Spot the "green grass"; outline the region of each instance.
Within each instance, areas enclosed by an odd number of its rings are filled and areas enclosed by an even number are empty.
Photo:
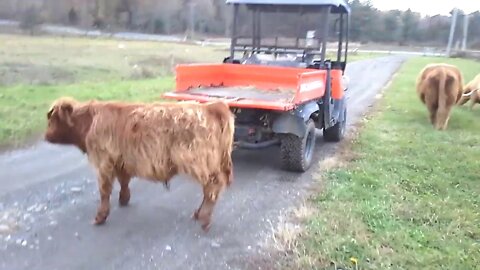
[[[355,61],[359,61],[369,59],[380,57],[388,56],[388,54],[377,53],[363,52],[356,52],[354,53],[350,53],[347,57],[347,62],[350,63]],[[328,51],[326,57],[328,59],[337,59],[336,57],[336,53],[334,52]]]
[[[199,62],[206,61],[221,62],[227,52],[215,48],[184,44],[141,41],[130,41],[107,39],[97,39],[73,37],[68,38],[47,36],[35,37],[16,35],[0,35],[0,85],[8,86],[20,83],[32,85],[46,85],[67,84],[88,81],[101,82],[107,80],[121,80],[160,76],[167,76],[172,75],[173,64],[187,62]],[[140,67],[143,72],[139,73],[135,66]]]
[[[361,52],[359,53],[350,53],[348,56],[347,60],[350,64],[350,62],[358,61],[375,58],[380,57],[384,57],[389,55],[387,54],[377,53]]]
[[[453,112],[448,129],[444,132],[435,131],[427,120],[427,112],[416,96],[415,87],[416,76],[426,63],[445,61],[461,68],[467,82],[480,72],[480,63],[471,61],[423,58],[413,58],[406,63],[387,91],[377,111],[365,122],[358,138],[354,141],[349,154],[354,158],[344,167],[331,170],[322,175],[326,188],[311,202],[319,211],[308,220],[305,233],[299,241],[297,262],[305,269],[333,269],[331,262],[346,269],[356,269],[349,259],[354,258],[358,261],[357,269],[478,269],[480,262],[480,183],[479,179],[480,155],[480,111],[471,111],[466,107],[456,107]]]

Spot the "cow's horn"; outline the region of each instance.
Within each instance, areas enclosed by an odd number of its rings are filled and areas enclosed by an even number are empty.
[[[461,95],[464,97],[469,97],[470,96],[475,92],[479,90],[478,88],[476,89],[475,89],[471,91],[468,93]]]

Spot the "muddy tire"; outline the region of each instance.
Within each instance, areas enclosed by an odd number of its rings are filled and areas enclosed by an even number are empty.
[[[344,112],[344,117],[343,121],[337,123],[333,126],[327,129],[323,129],[323,137],[325,141],[330,142],[338,142],[342,140],[344,138],[346,129],[347,110],[345,107]]]
[[[310,119],[306,124],[307,128],[305,136],[301,138],[293,134],[287,134],[282,136],[280,150],[281,160],[283,169],[290,171],[300,172],[304,172],[308,170],[312,162],[315,145],[315,126],[314,121]]]

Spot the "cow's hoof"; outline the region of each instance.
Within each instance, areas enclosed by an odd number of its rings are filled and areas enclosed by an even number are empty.
[[[199,211],[195,211],[192,215],[191,218],[195,220],[198,220],[199,218]]]
[[[94,225],[101,225],[105,223],[107,219],[108,213],[97,213],[97,214],[94,221],[93,222]]]
[[[208,233],[210,229],[211,225],[210,223],[206,224],[204,224],[203,223],[202,228],[205,233]]]
[[[131,198],[124,198],[120,197],[119,200],[119,205],[122,207],[128,206],[129,202],[129,199]]]
[[[119,194],[119,205],[123,207],[128,205],[130,200],[130,192],[127,188],[126,190],[121,190]]]
[[[92,223],[92,224],[97,226],[105,224],[106,220],[107,219],[103,219],[103,220],[95,218],[95,219]]]
[[[164,182],[164,186],[167,191],[170,191],[170,186],[169,182]]]

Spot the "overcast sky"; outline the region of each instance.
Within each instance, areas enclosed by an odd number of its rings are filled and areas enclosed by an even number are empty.
[[[371,3],[377,8],[381,10],[385,10],[396,9],[405,10],[409,8],[413,11],[419,12],[423,15],[434,15],[438,14],[447,15],[455,6],[460,9],[464,10],[465,12],[470,13],[475,11],[480,10],[480,0],[371,0]]]

